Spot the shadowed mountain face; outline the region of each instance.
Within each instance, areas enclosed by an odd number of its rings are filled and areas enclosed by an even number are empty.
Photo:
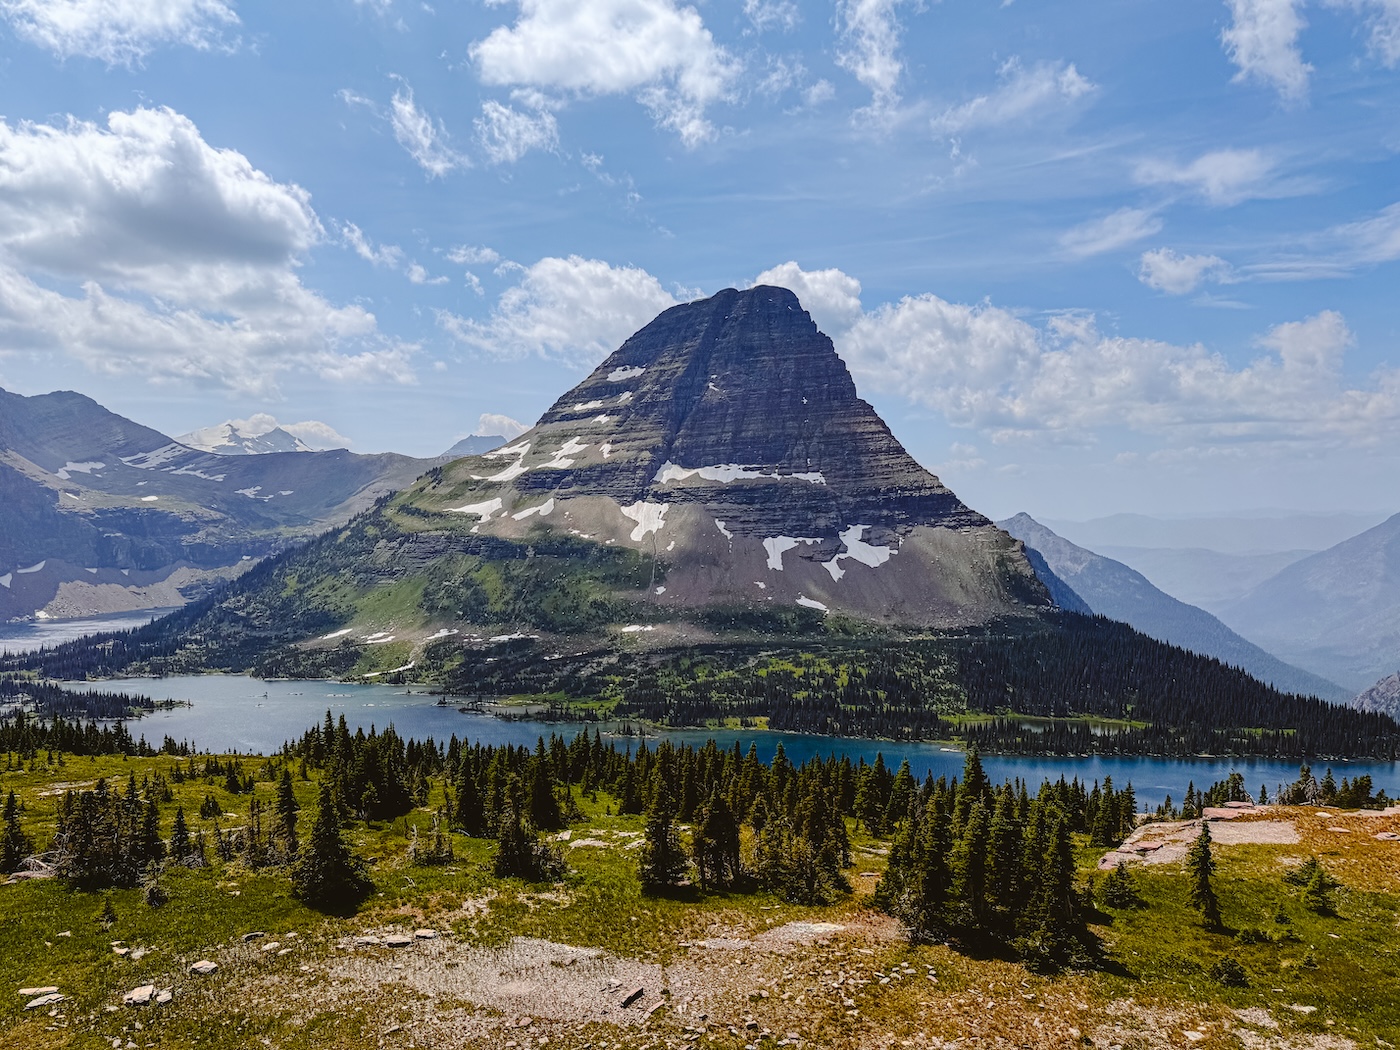
[[[1094,613],[1127,623],[1147,635],[1236,666],[1279,689],[1341,701],[1349,698],[1348,691],[1332,682],[1288,664],[1236,634],[1208,612],[1176,600],[1155,587],[1139,573],[1125,565],[1073,544],[1023,513],[998,524],[1043,557],[1051,571],[1085,601]]]
[[[845,365],[790,291],[761,286],[671,308],[642,329],[546,412],[535,427],[505,448],[449,465],[406,497],[420,512],[468,517],[477,535],[521,540],[542,529],[656,554],[665,564],[666,582],[653,596],[658,605],[802,605],[884,622],[918,624],[975,622],[1051,604],[1019,546],[912,460],[869,404],[859,398]]]
[[[176,605],[301,536],[344,521],[378,497],[409,483],[430,464],[399,455],[357,456],[345,451],[223,456],[188,448],[163,434],[115,414],[83,395],[65,391],[28,398],[0,390],[0,620],[45,613],[66,616]]]
[[[1292,564],[1252,590],[1246,597],[1219,608],[1220,617],[1238,632],[1303,667],[1336,680],[1351,689],[1361,689],[1392,671],[1400,659],[1400,517],[1399,513],[1369,530]]]

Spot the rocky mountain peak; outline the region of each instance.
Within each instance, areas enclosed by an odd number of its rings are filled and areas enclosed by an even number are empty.
[[[512,539],[550,528],[603,542],[635,546],[667,559],[665,602],[795,601],[824,609],[842,608],[886,620],[982,619],[987,609],[1050,604],[1018,544],[968,507],[906,452],[871,406],[858,396],[850,371],[790,290],[760,285],[673,307],[638,331],[510,445],[451,465],[414,499],[423,510],[471,516],[479,533]]]

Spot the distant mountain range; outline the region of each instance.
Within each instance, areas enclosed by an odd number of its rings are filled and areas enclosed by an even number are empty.
[[[406,486],[433,463],[394,454],[356,455],[344,450],[224,455],[196,449],[111,412],[89,398],[70,391],[27,397],[0,390],[0,620],[46,615],[71,616],[178,605],[242,571],[259,558],[351,517],[382,495]]]
[[[1372,528],[1292,564],[1251,590],[1247,595],[1218,609],[1220,618],[1244,636],[1304,668],[1338,682],[1355,692],[1393,671],[1400,662],[1400,517],[1399,513]]]
[[[218,425],[199,429],[179,437],[175,440],[189,448],[221,455],[252,455],[288,452],[310,452],[314,450],[299,438],[279,426],[267,431],[253,433],[239,427],[235,422],[230,421]]]
[[[470,435],[458,441],[439,458],[446,460],[451,460],[467,456],[474,456],[493,451],[507,443],[507,438],[500,435],[489,436],[479,435]]]
[[[1319,696],[1325,699],[1341,701],[1351,699],[1351,691],[1308,671],[1289,665],[1236,633],[1208,612],[1175,599],[1128,566],[1070,542],[1024,513],[997,524],[1041,556],[1050,570],[1096,613],[1127,623],[1150,636],[1239,667],[1282,690]]]

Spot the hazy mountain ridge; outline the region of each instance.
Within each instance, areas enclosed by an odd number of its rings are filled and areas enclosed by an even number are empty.
[[[0,619],[30,616],[40,611],[66,616],[171,605],[195,595],[291,541],[343,521],[379,497],[410,482],[431,464],[397,455],[357,456],[345,451],[226,456],[191,449],[160,433],[109,411],[90,398],[66,391],[29,398],[0,390],[0,581]]]
[[[1128,566],[1070,542],[1024,513],[997,524],[1043,556],[1050,569],[1098,614],[1127,623],[1146,634],[1239,667],[1282,690],[1314,695],[1337,701],[1349,699],[1350,693],[1335,683],[1284,662],[1238,634],[1208,612],[1182,602],[1161,591],[1145,577]]]
[[[1383,713],[1400,720],[1400,672],[1396,672],[1380,681],[1354,698],[1350,705],[1361,711]]]
[[[299,438],[279,426],[259,433],[244,432],[233,420],[214,426],[202,428],[180,436],[174,440],[190,448],[220,455],[256,455],[285,452],[312,452],[312,448]]]
[[[1221,608],[1219,617],[1239,633],[1315,673],[1325,675],[1352,689],[1362,689],[1391,671],[1400,656],[1400,517],[1399,513],[1371,529],[1290,565],[1241,599]]]

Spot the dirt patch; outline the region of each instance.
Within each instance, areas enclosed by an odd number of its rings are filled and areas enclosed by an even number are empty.
[[[1141,826],[1122,844],[1102,857],[1098,866],[1100,870],[1111,870],[1121,861],[1151,865],[1181,862],[1200,833],[1202,820],[1171,822],[1157,822]],[[1222,845],[1267,844],[1290,845],[1300,843],[1301,837],[1294,821],[1277,819],[1268,809],[1258,808],[1254,810],[1222,810],[1232,815],[1226,819],[1209,819],[1212,842]]]

